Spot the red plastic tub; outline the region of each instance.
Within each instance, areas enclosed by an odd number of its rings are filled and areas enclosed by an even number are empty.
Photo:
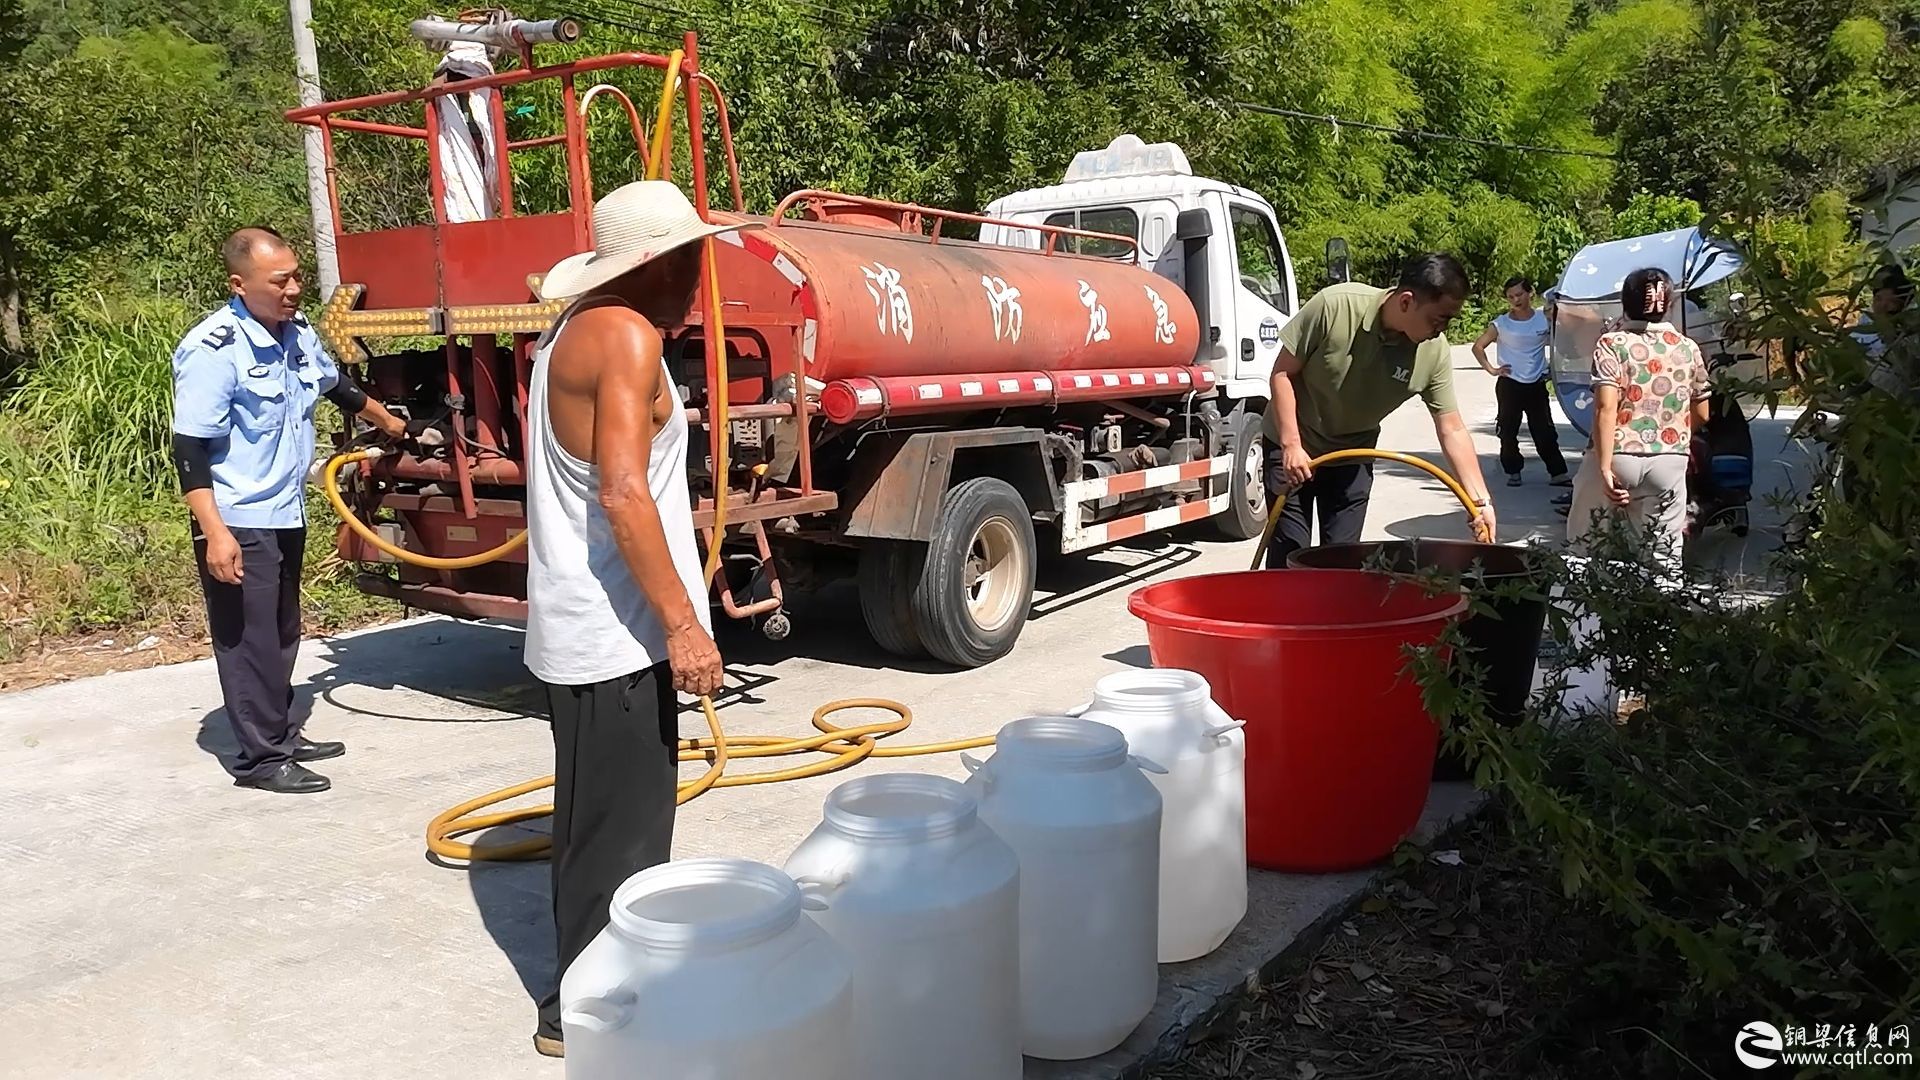
[[[1271,869],[1322,872],[1360,867],[1387,856],[1416,826],[1426,800],[1439,731],[1424,709],[1418,684],[1406,668],[1405,646],[1432,644],[1469,606],[1461,594],[1430,595],[1418,586],[1366,571],[1289,569],[1203,575],[1159,583],[1133,592],[1128,608],[1146,622],[1153,664],[1193,670],[1208,678],[1215,701],[1232,716],[1246,721],[1247,849],[1250,864]]]

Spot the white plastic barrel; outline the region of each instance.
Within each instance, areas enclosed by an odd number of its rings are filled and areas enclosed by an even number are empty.
[[[827,796],[822,822],[788,859],[785,869],[800,883],[812,916],[845,950],[853,970],[853,1080],[1020,1080],[1023,1069],[1019,1037],[1018,864],[1012,849],[979,820],[975,799],[959,782],[939,776],[881,773],[842,783]]]
[[[1069,1060],[1098,1055],[1119,1045],[1150,1011],[1157,995],[1158,862],[1161,798],[1129,755],[1125,738],[1113,727],[1073,717],[1035,717],[1014,721],[999,730],[994,754],[985,764],[963,757],[974,774],[966,784],[978,800],[980,817],[1015,850],[1020,865],[1019,924],[1020,1013],[1023,1052],[1038,1058]]]
[[[1132,754],[1164,767],[1167,772],[1148,776],[1163,798],[1160,838],[1158,960],[1163,963],[1191,960],[1216,950],[1243,918],[1247,908],[1245,741],[1241,721],[1232,720],[1212,699],[1208,682],[1198,673],[1175,669],[1130,670],[1103,677],[1095,684],[1093,701],[1077,713],[1123,732]]]
[[[615,890],[608,925],[566,970],[560,986],[567,1080],[631,1080],[636,1077],[671,1077],[675,1080],[845,1080],[852,1068],[850,968],[841,949],[802,910],[801,892],[788,876],[773,867],[743,859],[715,858],[671,862],[639,872]]]

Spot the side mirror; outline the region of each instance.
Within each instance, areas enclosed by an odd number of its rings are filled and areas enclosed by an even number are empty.
[[[1213,232],[1212,218],[1205,209],[1193,209],[1180,212],[1177,216],[1175,230],[1175,239],[1182,241],[1203,240],[1212,236]]]
[[[1325,259],[1327,284],[1337,284],[1351,281],[1350,257],[1347,243],[1343,238],[1335,237],[1328,240],[1325,247]]]

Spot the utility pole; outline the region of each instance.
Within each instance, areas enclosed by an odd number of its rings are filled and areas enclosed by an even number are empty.
[[[316,125],[303,125],[304,151],[316,260],[323,303],[341,281],[334,243],[335,224],[329,195],[322,133]],[[300,102],[303,107],[318,104],[323,100],[319,79],[317,52],[311,27],[312,17],[310,0],[288,0]]]

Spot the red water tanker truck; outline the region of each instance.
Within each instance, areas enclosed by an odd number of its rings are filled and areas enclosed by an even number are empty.
[[[713,246],[722,296],[729,413],[724,425],[712,413],[720,358],[700,316],[667,336],[667,359],[690,419],[709,451],[689,457],[696,527],[709,537],[717,501],[726,501],[725,557],[712,587],[718,607],[778,640],[790,630],[786,590],[851,573],[873,639],[890,652],[976,667],[1007,653],[1026,621],[1041,547],[1071,553],[1206,519],[1231,538],[1255,537],[1264,521],[1258,424],[1281,326],[1297,304],[1291,265],[1270,206],[1255,193],[1193,175],[1178,147],[1125,137],[1076,157],[1060,185],[1008,195],[977,216],[826,191],[796,191],[753,229]],[[540,66],[528,35],[513,34],[521,66],[477,80],[298,108],[288,118],[321,129],[330,160],[338,137],[410,137],[427,143],[434,222],[334,237],[342,284],[328,296],[317,324],[340,360],[359,364],[371,393],[440,429],[443,446],[388,455],[353,474],[345,495],[355,513],[406,552],[447,559],[489,551],[525,527],[522,472],[528,378],[534,342],[560,308],[537,300],[538,275],[564,256],[591,248],[592,189],[580,95],[588,79],[639,73],[657,95],[667,58],[634,52]],[[443,208],[442,141],[430,102],[446,93],[491,89],[496,130],[508,132],[501,100],[534,84],[558,91],[566,119],[561,133],[505,139],[491,162],[500,202],[485,220],[450,221]],[[473,567],[437,570],[394,559],[342,527],[340,555],[363,566],[361,589],[455,617],[521,618],[525,599],[524,549]],[[686,158],[697,208],[713,221],[744,215],[725,102],[688,34],[684,61]],[[515,214],[510,159],[541,146],[565,150],[571,206],[561,213]],[[708,130],[717,123],[733,210],[707,205]],[[378,349],[381,341],[441,338],[434,349]],[[421,127],[390,122],[398,108],[422,109]],[[727,476],[711,474],[726,439]]]

